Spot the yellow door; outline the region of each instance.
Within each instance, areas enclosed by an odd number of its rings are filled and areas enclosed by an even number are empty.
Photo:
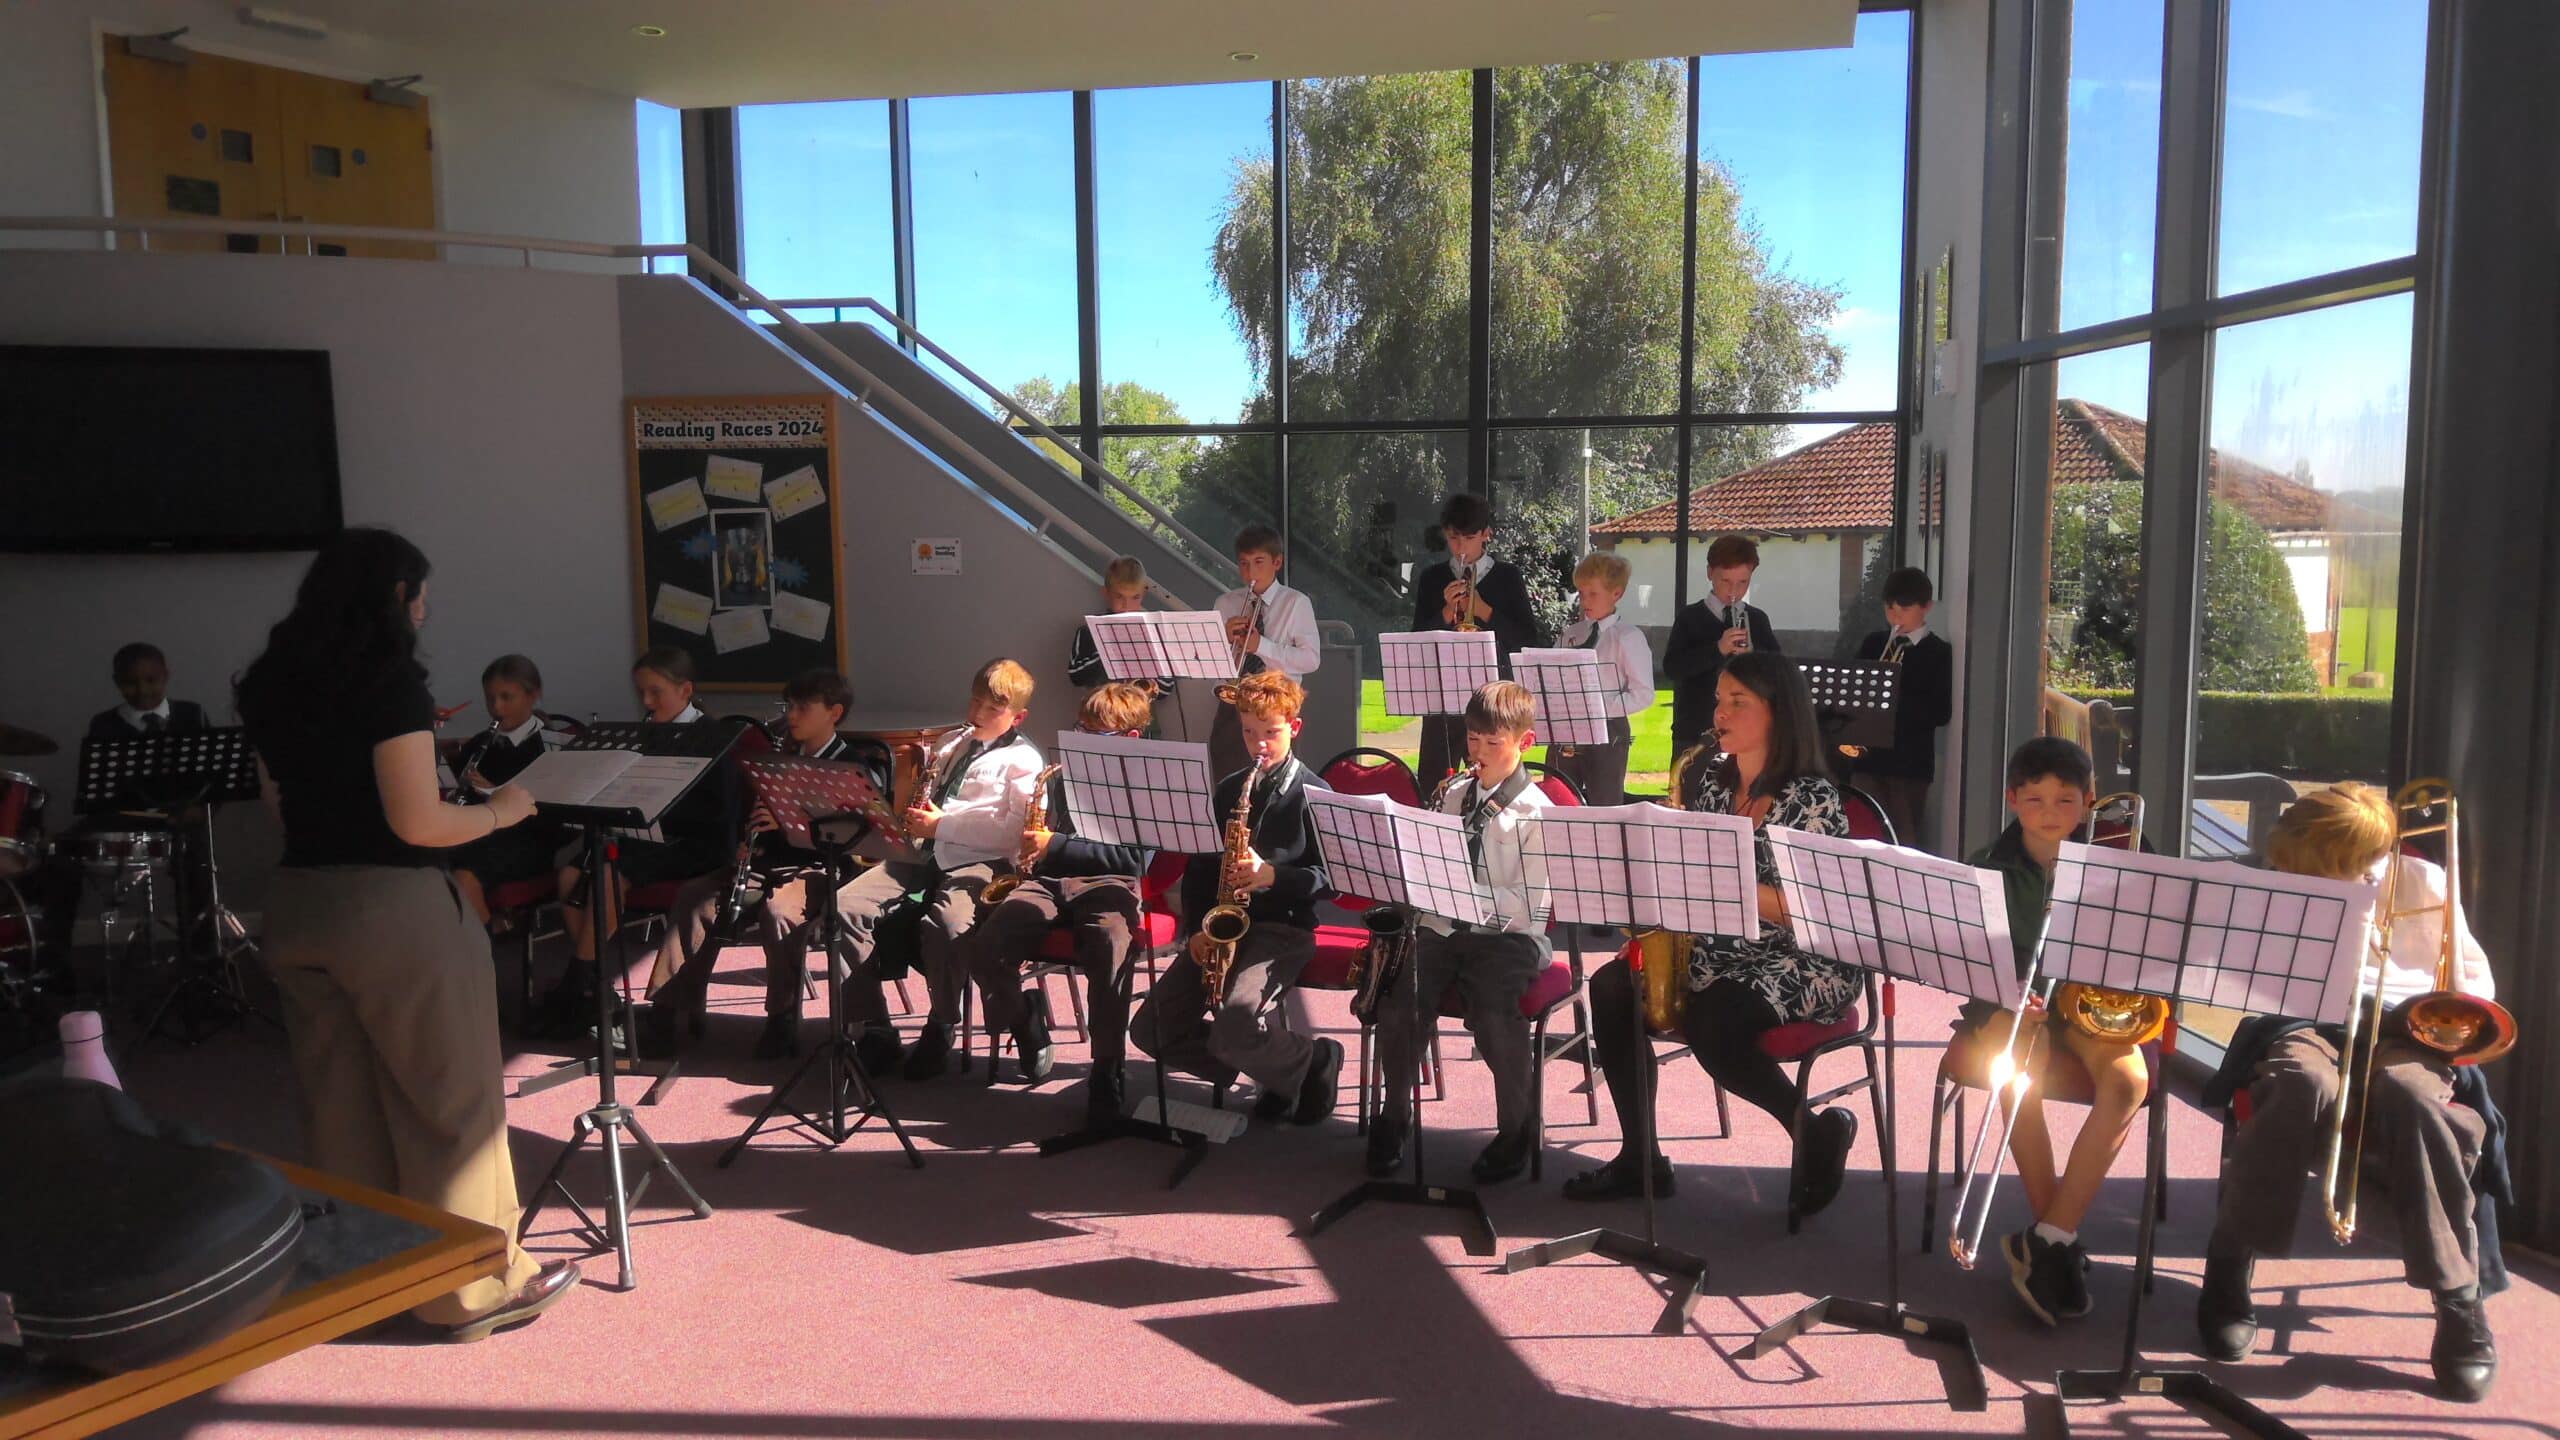
[[[213,217],[432,229],[436,224],[429,115],[425,100],[413,107],[370,101],[363,84],[191,51],[183,64],[136,57],[119,37],[107,46],[108,147],[114,211],[120,218]],[[433,259],[431,245],[324,238],[292,242],[293,252]],[[278,241],[244,236],[184,236],[164,232],[151,237],[154,248],[278,252]]]

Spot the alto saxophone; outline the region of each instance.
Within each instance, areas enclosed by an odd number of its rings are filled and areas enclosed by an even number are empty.
[[[1062,771],[1062,764],[1052,763],[1042,769],[1034,781],[1032,797],[1026,811],[1021,842],[1016,855],[1013,872],[991,881],[982,892],[979,904],[990,907],[1000,903],[1027,879],[1036,861],[1034,837],[1048,825],[1048,797],[1050,782]]]
[[[1199,955],[1208,1005],[1214,1007],[1222,1002],[1238,943],[1251,927],[1247,904],[1252,876],[1248,859],[1252,846],[1250,815],[1252,799],[1269,762],[1258,757],[1247,776],[1223,831],[1224,847],[1218,892],[1224,898],[1201,918]]]

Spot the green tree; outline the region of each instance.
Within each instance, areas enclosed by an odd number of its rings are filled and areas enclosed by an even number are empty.
[[[1508,416],[1658,414],[1677,407],[1687,155],[1683,66],[1665,60],[1503,70],[1495,84],[1492,317],[1495,406]],[[1472,102],[1465,74],[1422,74],[1291,82],[1289,94],[1289,382],[1293,417],[1450,422],[1465,416]],[[1727,171],[1699,165],[1697,373],[1701,407],[1783,411],[1837,375],[1841,354],[1825,333],[1839,292],[1777,274]],[[1399,543],[1415,556],[1439,494],[1464,486],[1463,437],[1419,430],[1293,443],[1288,504],[1295,564],[1366,554],[1381,501],[1396,506]],[[1498,523],[1553,613],[1570,603],[1562,573],[1588,540],[1572,531],[1580,477],[1579,432],[1505,433],[1497,491]],[[1258,373],[1285,347],[1271,308],[1273,162],[1267,156],[1237,163],[1212,254],[1217,282]],[[1270,517],[1267,458],[1230,446],[1191,472],[1224,506]],[[1402,622],[1401,599],[1344,565],[1318,579],[1328,607],[1367,631]],[[1612,462],[1591,506],[1596,519],[1669,497],[1674,481],[1667,450],[1659,463]],[[1701,482],[1766,458],[1776,447],[1772,429],[1702,432],[1693,475]],[[1267,392],[1248,401],[1248,421],[1271,415]]]
[[[2048,636],[2053,682],[2064,688],[2126,689],[2135,685],[2136,627],[2141,580],[2142,485],[2136,481],[2064,485],[2054,495],[2051,539],[2049,607],[2068,630]],[[2198,690],[2302,693],[2316,688],[2306,633],[2289,571],[2262,528],[2235,507],[2217,498],[2208,502]]]
[[[1186,494],[1186,476],[1208,446],[1201,438],[1186,436],[1111,436],[1100,459],[1134,489],[1167,510],[1176,510]],[[1106,426],[1177,425],[1188,422],[1170,396],[1127,380],[1106,384],[1102,399],[1102,421]],[[1044,374],[1018,383],[1012,390],[1016,400],[1046,423],[1068,434],[1081,422],[1081,386],[1073,380],[1062,386]],[[1064,468],[1077,469],[1074,458],[1043,437],[1031,442]],[[1121,507],[1143,523],[1151,523],[1140,508],[1121,495]]]

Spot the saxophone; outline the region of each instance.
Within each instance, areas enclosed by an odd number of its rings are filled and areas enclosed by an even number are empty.
[[[1238,943],[1251,927],[1247,906],[1251,876],[1247,859],[1252,847],[1250,820],[1251,802],[1269,762],[1257,757],[1240,791],[1223,833],[1225,842],[1218,890],[1223,899],[1202,917],[1199,934],[1198,958],[1202,967],[1206,1000],[1212,1008],[1222,1003]]]
[[[1696,936],[1653,928],[1637,935],[1622,951],[1639,969],[1639,999],[1648,1031],[1677,1034],[1684,1020],[1691,960]],[[1682,790],[1691,768],[1715,755],[1715,737],[1713,733],[1677,756],[1669,776],[1665,803],[1672,808],[1684,808]]]
[[[1360,919],[1370,938],[1354,956],[1345,978],[1354,993],[1349,1006],[1354,1017],[1364,1026],[1376,1025],[1383,1000],[1411,961],[1417,941],[1418,915],[1409,905],[1379,904],[1361,913]],[[1475,777],[1471,768],[1446,777],[1427,802],[1427,808],[1439,810],[1452,788]]]
[[[1032,796],[1025,815],[1021,843],[1016,856],[1013,872],[991,881],[982,892],[979,904],[990,907],[1003,902],[1030,874],[1036,861],[1034,836],[1048,827],[1048,798],[1051,781],[1062,771],[1062,764],[1051,763],[1040,771],[1034,782]]]

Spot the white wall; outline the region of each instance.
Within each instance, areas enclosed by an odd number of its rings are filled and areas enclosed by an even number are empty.
[[[215,0],[11,0],[0,6],[0,136],[0,212],[24,215],[104,214],[102,125],[97,86],[97,31],[152,34],[188,26],[182,45],[254,61],[352,79],[420,73],[430,100],[437,155],[439,216],[444,229],[619,243],[639,240],[634,101],[580,86],[499,76],[471,57],[392,46],[343,28],[324,41],[304,40],[239,24],[236,5]],[[44,239],[0,232],[0,246],[97,247],[90,236]]]
[[[477,700],[479,668],[499,653],[524,651],[544,668],[550,706],[579,715],[626,710],[632,609],[616,290],[611,278],[384,260],[283,263],[270,257],[17,252],[0,253],[0,342],[325,348],[331,352],[346,520],[399,528],[435,563],[424,649],[440,701]],[[261,648],[267,627],[283,614],[308,555],[0,556],[0,715],[76,745],[88,715],[117,701],[106,670],[113,648],[145,638],[169,652],[175,694],[228,713],[228,678]],[[25,765],[56,794],[70,793],[72,754]]]

